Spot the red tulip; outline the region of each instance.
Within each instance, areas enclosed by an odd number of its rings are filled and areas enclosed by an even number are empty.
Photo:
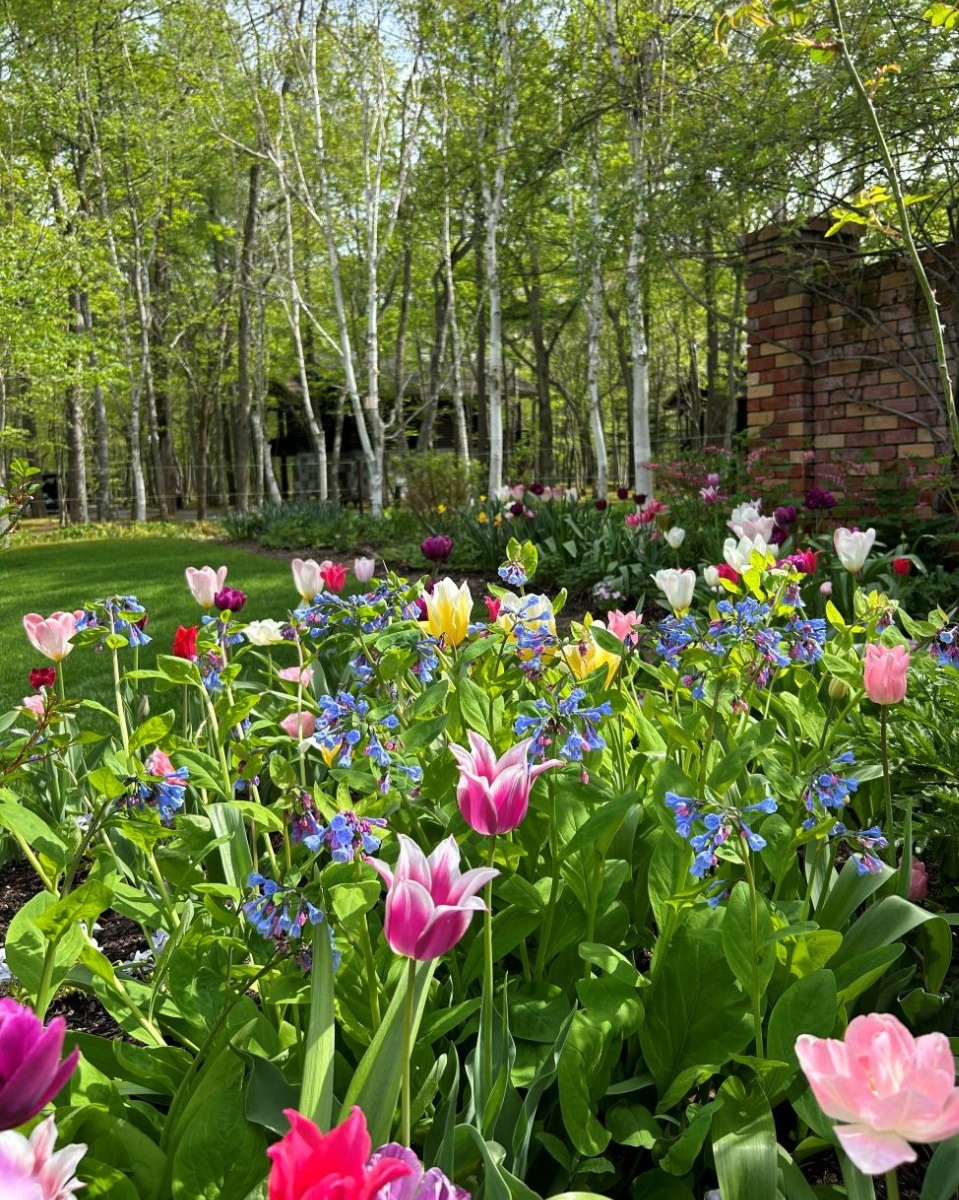
[[[54,686],[56,679],[56,670],[53,668],[36,668],[29,671],[29,680],[31,687],[37,690],[44,686]]]
[[[909,574],[911,570],[912,564],[910,558],[896,558],[892,560],[892,568],[895,574],[901,576],[905,576]]]
[[[383,1157],[370,1167],[369,1162],[372,1147],[363,1112],[355,1106],[347,1119],[326,1134],[305,1117],[290,1108],[284,1112],[292,1127],[283,1139],[266,1150],[272,1162],[269,1180],[268,1200],[373,1200],[381,1188],[393,1181],[412,1173],[412,1168],[400,1159]]]
[[[335,593],[339,593],[344,588],[347,572],[346,567],[341,564],[331,563],[323,567],[321,571],[321,577],[323,582],[329,590]]]
[[[172,646],[172,655],[178,657],[189,660],[194,660],[197,655],[197,644],[198,626],[187,627],[179,626],[174,634]]]

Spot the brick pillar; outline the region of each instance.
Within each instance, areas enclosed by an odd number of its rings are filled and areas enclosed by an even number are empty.
[[[824,240],[826,222],[816,220],[797,233],[771,224],[744,239],[744,250],[748,265],[746,307],[748,331],[747,428],[756,445],[775,443],[777,452],[768,472],[799,495],[812,484],[814,467],[804,452],[813,448],[814,431],[814,403],[813,330],[817,305],[804,280],[819,261],[845,255],[855,240],[841,233]]]

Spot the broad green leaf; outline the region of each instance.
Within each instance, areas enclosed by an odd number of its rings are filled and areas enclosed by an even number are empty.
[[[311,1001],[304,1062],[304,1069],[299,1111],[326,1133],[331,1127],[332,1123],[334,1053],[335,1049],[334,978],[330,927],[324,922],[313,927],[311,981]]]
[[[37,920],[56,903],[54,896],[46,892],[41,892],[28,901],[13,918],[8,929],[5,944],[8,966],[34,1002],[38,997],[43,966],[48,940],[38,927]],[[84,941],[81,929],[74,925],[69,928],[56,944],[50,983],[52,997],[76,961]]]
[[[283,1114],[285,1109],[298,1109],[299,1089],[289,1083],[276,1065],[258,1055],[244,1055],[250,1063],[251,1069],[245,1088],[245,1115],[248,1121],[281,1135],[289,1130],[289,1122]]]
[[[560,1106],[567,1136],[578,1152],[586,1157],[603,1153],[610,1140],[610,1134],[599,1122],[596,1116],[596,1108],[606,1088],[608,1071],[603,1068],[606,1045],[606,1035],[602,1027],[593,1020],[589,1014],[576,1012],[559,1061],[558,1072]]]
[[[58,940],[79,921],[84,921],[90,930],[101,914],[110,906],[113,894],[111,890],[96,880],[89,879],[48,907],[36,917],[37,927],[54,941]]]
[[[196,1109],[177,1142],[172,1167],[172,1200],[233,1200],[238,1196],[245,1196],[267,1173],[266,1140],[261,1129],[247,1120],[244,1110],[244,1099],[239,1091],[209,1095]]]
[[[758,974],[760,992],[764,992],[771,978],[776,962],[776,948],[769,940],[775,930],[763,895],[756,893],[757,950],[752,947],[752,899],[748,884],[741,880],[733,888],[730,894],[722,927],[722,945],[726,960],[743,989],[749,991]]]
[[[902,897],[893,895],[886,897],[870,907],[855,921],[844,938],[843,944],[832,965],[838,967],[856,957],[874,949],[894,943],[919,926],[925,926],[928,947],[927,960],[924,964],[924,972],[928,991],[939,991],[951,958],[951,936],[947,922],[937,915],[920,908]]]
[[[775,1124],[768,1100],[756,1082],[747,1093],[742,1080],[732,1076],[722,1085],[719,1094],[725,1101],[714,1117],[712,1125],[712,1144],[722,1200],[755,1200],[759,1197],[772,1197],[776,1195],[777,1173],[777,1144]]]
[[[775,1068],[765,1082],[767,1095],[773,1097],[785,1086],[798,1068],[794,1047],[797,1039],[802,1033],[820,1037],[829,1037],[834,1029],[838,1013],[838,1002],[836,980],[833,971],[822,969],[801,978],[786,989],[773,1008],[769,1018],[766,1050],[768,1058],[788,1062],[791,1070]]]
[[[890,868],[883,866],[879,872],[861,874],[851,859],[846,862],[825,898],[815,912],[817,923],[824,929],[841,930],[856,910],[890,878],[896,874]]]
[[[661,1091],[683,1071],[705,1063],[720,1066],[745,1048],[754,1034],[748,999],[738,986],[726,960],[722,943],[723,912],[704,906],[681,913],[666,952],[656,963],[651,986],[642,994],[647,1014],[639,1035],[643,1056]]]
[[[959,1187],[959,1136],[954,1136],[937,1147],[927,1167],[919,1200],[953,1200]]]
[[[1,789],[0,794],[0,825],[20,837],[32,848],[60,867],[65,865],[69,856],[68,848],[45,820],[20,803],[9,789]]]
[[[134,730],[129,741],[129,747],[132,752],[145,746],[161,742],[171,730],[175,720],[175,713],[171,710],[165,713],[151,716]]]

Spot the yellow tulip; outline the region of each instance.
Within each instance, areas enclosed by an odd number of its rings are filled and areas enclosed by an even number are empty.
[[[602,667],[607,667],[606,686],[610,687],[621,661],[621,657],[603,649],[592,638],[591,627],[605,628],[602,621],[594,621],[588,613],[582,626],[582,635],[579,641],[566,646],[563,651],[563,657],[575,677],[582,680]]]
[[[468,585],[464,583],[458,588],[452,579],[446,578],[436,583],[432,594],[424,597],[427,610],[426,627],[429,633],[438,638],[443,637],[448,645],[456,646],[466,638],[473,601]]]
[[[477,517],[478,523],[487,523],[488,519],[487,513],[484,511],[480,511]]]

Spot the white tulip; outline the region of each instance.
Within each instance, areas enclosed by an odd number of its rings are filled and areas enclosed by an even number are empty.
[[[285,640],[283,636],[283,624],[277,620],[266,619],[250,622],[243,631],[244,636],[251,644],[259,646],[267,646],[281,643]]]
[[[834,531],[834,546],[836,553],[845,569],[853,573],[858,573],[862,568],[872,548],[876,535],[875,529],[871,528],[865,531],[853,530],[841,527]]]
[[[670,568],[661,570],[651,577],[663,594],[676,616],[682,616],[690,607],[695,589],[696,575],[694,571],[687,569],[676,569]]]
[[[673,527],[665,532],[664,536],[667,543],[671,549],[678,550],[682,544],[686,533],[685,529],[678,527]]]

